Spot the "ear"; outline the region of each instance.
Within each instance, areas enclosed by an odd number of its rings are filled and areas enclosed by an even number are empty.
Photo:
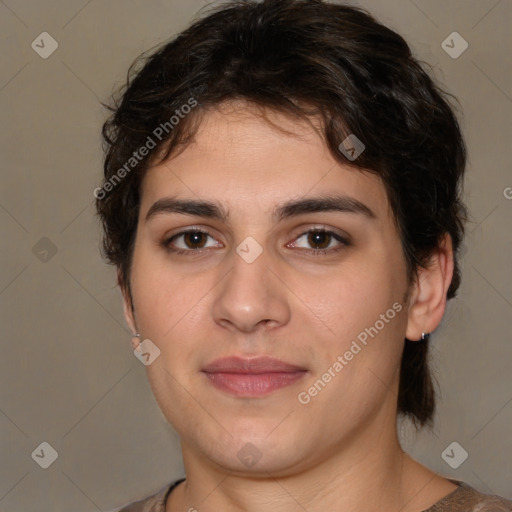
[[[430,333],[436,329],[441,322],[446,306],[448,289],[452,279],[454,266],[452,241],[450,235],[446,233],[432,254],[427,268],[418,268],[415,282],[409,299],[408,320],[406,332],[406,338],[412,341],[421,339],[422,333]]]
[[[119,287],[122,295],[124,316],[127,323],[133,334],[138,332],[135,319],[134,312],[133,304],[130,287],[128,283],[124,283],[123,279],[119,272],[117,278]]]

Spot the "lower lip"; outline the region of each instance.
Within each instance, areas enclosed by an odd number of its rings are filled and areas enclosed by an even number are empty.
[[[216,388],[237,396],[252,397],[264,396],[276,390],[292,385],[303,377],[308,372],[304,371],[298,371],[296,372],[289,372],[258,374],[211,373],[205,373],[209,380]]]

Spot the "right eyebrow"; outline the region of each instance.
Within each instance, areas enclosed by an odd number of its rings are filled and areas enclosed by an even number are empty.
[[[171,213],[176,213],[215,219],[222,221],[226,221],[228,217],[228,212],[219,204],[210,201],[200,200],[182,200],[171,197],[167,197],[158,200],[151,206],[145,218],[146,222],[150,219],[160,214]]]

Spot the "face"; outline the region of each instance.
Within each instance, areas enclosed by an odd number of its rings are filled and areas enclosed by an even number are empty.
[[[239,474],[272,472],[273,476],[291,474],[349,447],[357,438],[362,442],[395,428],[398,371],[407,323],[407,306],[402,302],[407,290],[406,267],[398,234],[382,181],[374,175],[336,162],[313,127],[268,111],[269,120],[293,133],[282,133],[245,105],[243,111],[234,105],[207,113],[193,143],[180,154],[149,169],[143,183],[140,213],[131,273],[134,314],[127,312],[129,323],[160,350],[160,355],[145,368],[160,408],[181,437],[183,450]]]

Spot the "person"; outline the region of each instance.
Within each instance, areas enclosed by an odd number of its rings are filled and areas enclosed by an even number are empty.
[[[149,382],[161,410],[180,437],[186,477],[121,510],[125,512],[335,511],[511,511],[511,501],[483,494],[463,482],[443,477],[420,464],[402,450],[396,431],[397,416],[410,418],[418,428],[431,425],[435,407],[435,391],[428,363],[429,339],[460,283],[460,251],[466,215],[461,189],[466,157],[465,144],[448,94],[443,92],[414,57],[404,39],[360,8],[316,0],[231,1],[216,7],[162,47],[136,62],[103,130],[105,145],[104,182],[94,193],[104,232],[104,253],[116,267],[127,321],[134,334],[134,352],[146,366]]]

